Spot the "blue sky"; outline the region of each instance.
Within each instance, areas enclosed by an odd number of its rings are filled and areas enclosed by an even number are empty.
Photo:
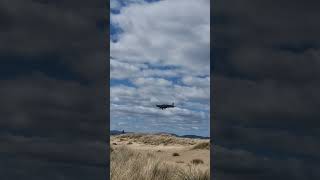
[[[110,103],[111,121],[111,129],[138,132],[167,132],[181,135],[190,134],[209,136],[210,130],[210,78],[210,11],[209,0],[165,0],[161,1],[149,0],[111,0],[111,26],[110,37],[111,93]],[[174,102],[177,107],[172,109],[162,110],[156,108],[156,104],[169,103]]]

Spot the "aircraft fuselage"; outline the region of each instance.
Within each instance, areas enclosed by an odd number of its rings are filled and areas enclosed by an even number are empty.
[[[157,107],[163,110],[163,109],[170,108],[174,108],[175,107],[174,104],[170,105],[171,104],[163,104],[161,105],[156,105]]]

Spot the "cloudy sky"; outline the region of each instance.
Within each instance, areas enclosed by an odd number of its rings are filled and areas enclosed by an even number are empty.
[[[168,0],[164,1],[122,0],[113,0],[109,3],[111,7],[110,44],[110,56],[111,90],[110,94],[111,122],[111,130],[121,130],[139,132],[169,132],[179,134],[192,134],[209,136],[210,82],[210,0]],[[162,110],[156,108],[155,104],[170,103],[174,102],[177,107],[172,109]]]
[[[107,117],[104,97],[109,88],[103,87],[107,70],[106,63],[107,55],[104,38],[106,33],[106,28],[102,28],[107,7],[104,1],[67,0],[63,1],[37,1],[9,0],[11,1],[0,1],[0,37],[1,41],[0,50],[0,149],[0,177],[4,180],[16,179],[49,180],[65,179],[72,180],[107,179],[106,170],[108,166],[106,149],[107,145]]]
[[[313,0],[308,1],[288,0],[273,1],[267,0],[245,0],[241,1],[235,0],[216,0],[212,11],[213,15],[214,57],[213,90],[215,119],[213,123],[212,138],[215,143],[216,147],[212,154],[215,179],[232,180],[238,180],[257,179],[262,180],[279,179],[283,180],[320,179],[320,158],[319,154],[320,144],[320,125],[319,121],[320,115],[319,107],[320,101],[320,70],[320,38],[319,34],[320,28],[318,21],[320,15],[319,6],[319,1]]]

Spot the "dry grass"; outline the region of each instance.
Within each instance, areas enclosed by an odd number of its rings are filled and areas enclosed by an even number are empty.
[[[210,149],[210,142],[201,142],[192,147],[193,150],[198,149]]]
[[[179,180],[208,180],[210,179],[210,175],[209,170],[203,171],[198,168],[195,167],[190,165],[188,170],[179,170],[177,174],[179,178]]]
[[[196,141],[188,139],[189,138],[181,138],[166,134],[155,135],[149,134],[141,134],[133,133],[130,133],[126,134],[118,135],[118,138],[123,139],[129,139],[133,141],[134,142],[138,142],[150,145],[161,145],[159,144],[168,145],[176,144],[181,145],[192,145],[196,144]]]
[[[191,162],[191,163],[196,165],[205,163],[202,161],[204,160],[198,159],[193,159]]]
[[[208,180],[210,179],[208,171],[202,171],[198,168],[194,166],[190,166],[188,170],[182,169],[175,165],[171,165],[164,162],[157,158],[155,154],[150,152],[148,153],[142,153],[128,148],[123,146],[115,149],[111,152],[111,163],[110,176],[111,180],[166,180]]]

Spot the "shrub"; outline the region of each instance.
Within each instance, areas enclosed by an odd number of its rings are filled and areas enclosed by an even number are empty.
[[[180,156],[180,154],[175,152],[175,153],[172,154],[172,156]]]

